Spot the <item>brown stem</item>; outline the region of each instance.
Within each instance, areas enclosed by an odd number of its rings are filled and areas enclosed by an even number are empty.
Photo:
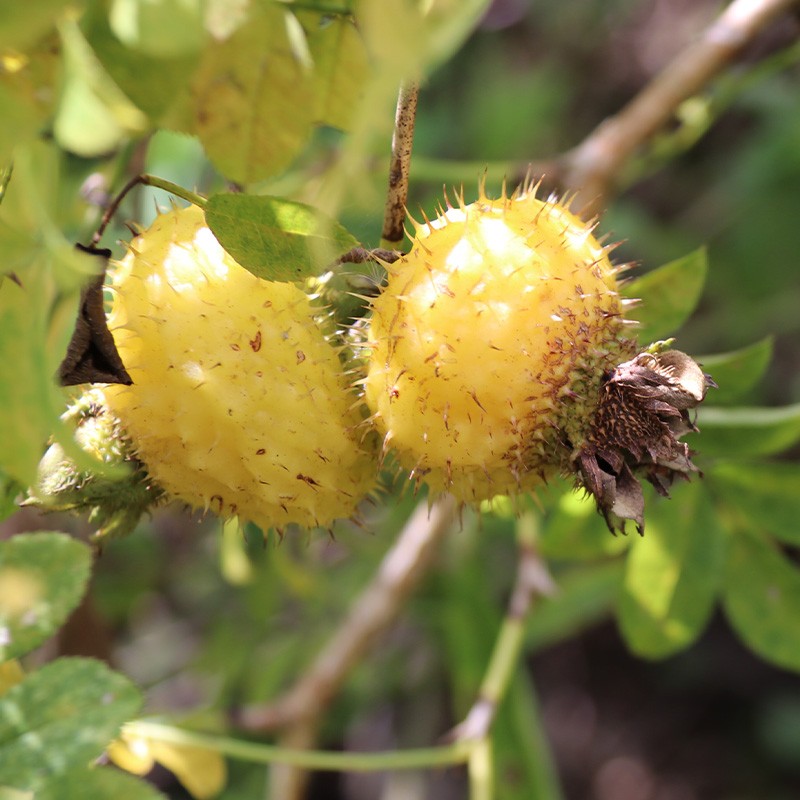
[[[385,208],[381,246],[393,250],[403,241],[412,147],[419,89],[418,82],[409,82],[402,85],[399,93],[392,144],[392,152],[389,176],[389,183]]]
[[[696,41],[688,46],[617,114],[605,120],[579,145],[562,158],[563,190],[578,192],[575,205],[590,217],[603,207],[605,199],[613,189],[615,180],[621,168],[637,149],[665,125],[682,102],[702,89],[727,66],[756,35],[775,18],[796,4],[796,0],[734,0]]]
[[[353,604],[347,617],[312,664],[293,687],[281,697],[267,704],[245,708],[236,715],[235,722],[245,730],[263,732],[301,722],[305,724],[322,713],[375,638],[393,622],[407,598],[429,566],[438,543],[449,530],[455,516],[456,504],[452,497],[445,496],[428,507],[427,501],[422,501],[410,517],[395,543],[386,555],[376,575]]]

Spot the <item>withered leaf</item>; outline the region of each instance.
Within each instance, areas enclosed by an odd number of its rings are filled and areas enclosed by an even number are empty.
[[[75,328],[67,349],[66,355],[58,368],[58,380],[63,387],[85,383],[114,383],[128,385],[133,383],[122,362],[107,323],[103,300],[103,287],[107,262],[111,255],[111,250],[75,245],[78,249],[90,255],[103,259],[103,270],[82,289],[79,310]]]

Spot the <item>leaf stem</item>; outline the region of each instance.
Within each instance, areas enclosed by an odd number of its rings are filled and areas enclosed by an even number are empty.
[[[89,247],[92,248],[98,245],[106,228],[118,209],[122,201],[131,190],[139,185],[146,185],[161,189],[202,208],[206,206],[206,199],[195,193],[168,180],[144,173],[132,177],[115,197],[104,213],[99,226],[92,237]]]
[[[128,723],[124,727],[125,733],[134,737],[211,750],[232,759],[261,764],[284,764],[306,769],[367,772],[447,766],[467,763],[472,757],[477,743],[461,741],[439,746],[396,751],[360,753],[294,749],[241,740],[230,737],[191,731],[165,723],[143,720]]]

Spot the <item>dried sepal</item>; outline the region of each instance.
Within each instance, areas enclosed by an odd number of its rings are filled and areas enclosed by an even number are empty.
[[[691,451],[679,438],[697,429],[689,412],[704,400],[708,388],[716,385],[691,357],[678,350],[655,351],[651,348],[620,364],[607,375],[601,387],[598,405],[587,436],[573,459],[583,487],[594,496],[598,508],[611,530],[625,532],[625,520],[633,520],[640,535],[644,530],[644,500],[639,476],[644,476],[662,496],[668,496],[668,489],[676,477],[686,478],[697,469],[691,460]]]

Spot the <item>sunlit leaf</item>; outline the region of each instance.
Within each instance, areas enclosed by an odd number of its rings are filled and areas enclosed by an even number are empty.
[[[752,345],[727,353],[695,357],[703,370],[712,376],[718,387],[708,393],[705,402],[712,404],[729,402],[758,384],[765,372],[772,356],[773,344],[772,337],[768,337]]]
[[[20,534],[0,543],[0,660],[18,657],[28,652],[40,644],[58,629],[78,604],[85,590],[91,567],[91,552],[86,545],[64,534],[53,532]]]
[[[357,242],[345,228],[304,204],[273,197],[238,194],[217,194],[210,197],[205,210],[207,223],[224,248],[243,266],[259,277],[270,280],[285,281],[301,280],[315,274],[335,257],[355,246]]]
[[[178,123],[180,113],[189,102],[188,86],[194,70],[199,60],[199,52],[168,58],[154,58],[127,47],[115,37],[108,24],[108,16],[104,7],[100,5],[92,5],[81,20],[81,26],[87,41],[109,75],[130,100],[154,121],[160,121],[169,114],[169,123],[184,129],[191,123],[185,122]]]
[[[800,440],[800,404],[774,408],[719,408],[715,407],[701,408],[698,415],[699,434],[689,434],[685,438],[689,446],[704,455],[737,457],[769,455],[785,450]]]
[[[129,681],[100,662],[88,659],[61,658],[28,675],[23,682],[11,688],[0,700],[0,774],[6,784],[18,788],[39,790],[50,778],[63,774],[73,767],[84,766],[97,757],[123,724],[134,716],[140,704],[140,694]]]
[[[165,796],[156,790],[149,784],[111,768],[98,766],[73,769],[47,782],[36,793],[36,800],[100,800],[166,800]]]
[[[292,45],[287,20],[291,15],[277,4],[252,4],[247,22],[225,41],[212,43],[204,49],[201,62],[192,82],[196,131],[215,166],[228,178],[246,184],[272,175],[288,165],[308,139],[315,116],[316,97],[309,65],[298,59]]]
[[[707,272],[707,255],[705,249],[699,249],[649,272],[625,285],[624,290],[626,296],[640,299],[641,303],[627,314],[641,323],[635,331],[642,345],[666,337],[676,332],[691,314],[699,302]]]
[[[735,537],[731,544],[728,560],[723,598],[725,611],[732,626],[747,646],[764,659],[780,667],[800,671],[800,628],[796,622],[800,617],[800,570],[765,540],[759,537],[743,534]]]
[[[685,648],[699,636],[710,617],[719,587],[723,568],[725,535],[718,525],[713,508],[698,483],[675,487],[670,500],[661,501],[656,512],[651,502],[644,536],[633,543],[627,559],[618,608],[619,627],[631,650],[641,657],[663,658]]]
[[[368,0],[359,4],[357,17],[359,28],[364,34],[368,50],[373,57],[383,62],[390,71],[399,70],[407,78],[417,77],[419,73],[434,66],[452,55],[472,31],[489,5],[488,0],[436,0],[424,3],[407,3],[403,0]]]
[[[129,48],[157,58],[168,58],[194,53],[202,47],[206,36],[204,22],[205,3],[200,0],[149,0],[145,2],[138,0],[112,0],[108,15],[111,27],[117,38]]]
[[[769,463],[737,462],[715,464],[706,479],[719,495],[720,502],[737,510],[741,515],[750,529],[767,531],[779,540],[796,546],[800,546],[800,464],[796,462],[782,461]]]
[[[53,128],[56,139],[64,149],[85,157],[102,155],[114,149],[130,134],[145,132],[148,120],[129,100],[110,78],[93,52],[76,21],[67,21],[60,25],[64,55],[64,78]]]

